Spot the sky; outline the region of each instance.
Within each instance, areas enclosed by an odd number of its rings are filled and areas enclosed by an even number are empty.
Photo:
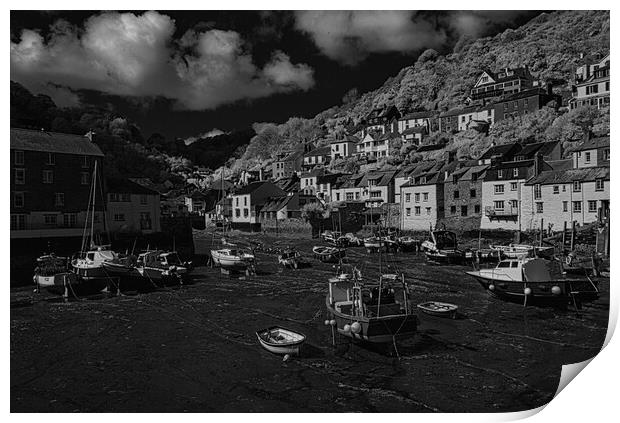
[[[355,87],[360,93],[376,89],[406,66],[412,65],[420,53],[429,48],[448,54],[461,36],[477,37],[491,35],[522,25],[540,12],[532,11],[121,11],[11,11],[11,80],[21,83],[33,93],[49,95],[60,108],[92,104],[106,108],[137,123],[146,138],[157,131],[170,139],[196,137],[247,128],[256,122],[283,122],[294,116],[310,118],[330,107],[340,104],[345,93]]]

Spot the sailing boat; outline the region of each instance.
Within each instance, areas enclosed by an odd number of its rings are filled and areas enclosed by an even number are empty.
[[[111,262],[118,261],[118,255],[113,251],[109,249],[110,245],[96,245],[94,234],[97,176],[97,169],[98,161],[95,161],[93,173],[92,182],[86,216],[81,250],[77,258],[72,261],[71,265],[74,273],[83,281],[105,280],[108,276],[103,264],[105,262]]]

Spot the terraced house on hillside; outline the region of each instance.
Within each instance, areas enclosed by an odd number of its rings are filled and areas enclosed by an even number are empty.
[[[610,56],[608,53],[605,57],[591,64],[585,64],[577,69],[575,73],[575,83],[573,97],[569,102],[570,108],[575,109],[586,105],[595,106],[598,108],[610,106]]]

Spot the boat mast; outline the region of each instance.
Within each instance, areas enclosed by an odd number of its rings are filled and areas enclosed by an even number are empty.
[[[90,244],[91,248],[93,247],[94,243],[93,238],[94,240],[94,223],[95,217],[96,195],[96,189],[97,169],[97,165],[98,161],[96,159],[95,161],[93,175],[93,187],[92,210],[90,238]]]

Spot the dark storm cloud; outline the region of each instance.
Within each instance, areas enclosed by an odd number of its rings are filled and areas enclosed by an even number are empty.
[[[175,21],[166,15],[155,12],[147,12],[140,15],[129,13],[104,13],[90,17],[79,28],[63,20],[55,21],[45,38],[36,30],[24,29],[17,40],[11,40],[11,79],[21,83],[33,91],[47,93],[62,105],[71,105],[79,100],[74,90],[94,90],[113,95],[143,97],[163,97],[174,100],[178,109],[205,110],[242,99],[266,97],[276,93],[311,89],[314,84],[314,70],[304,63],[293,64],[285,52],[277,50],[272,52],[271,58],[262,68],[255,65],[242,35],[235,31],[215,29],[209,24],[187,30],[179,39],[174,39]]]

